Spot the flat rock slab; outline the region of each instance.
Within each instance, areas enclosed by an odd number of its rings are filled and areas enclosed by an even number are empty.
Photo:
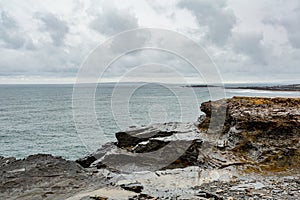
[[[73,194],[88,188],[98,187],[106,185],[106,178],[103,176],[94,177],[90,175],[90,172],[82,167],[74,161],[68,161],[60,157],[44,154],[37,154],[21,160],[12,160],[1,167],[0,168],[0,199],[16,199],[29,200],[36,199],[34,200],[45,199],[64,199]]]
[[[137,193],[125,190],[119,188],[111,187],[106,187],[104,188],[98,189],[93,191],[85,192],[80,193],[73,196],[67,199],[68,200],[80,200],[87,199],[87,200],[99,198],[97,199],[110,199],[123,200],[127,200],[130,198],[134,198],[132,197],[137,196]]]

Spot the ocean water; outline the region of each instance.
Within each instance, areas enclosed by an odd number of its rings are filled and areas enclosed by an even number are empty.
[[[13,156],[19,158],[23,158],[29,155],[37,153],[48,153],[70,159],[77,159],[98,148],[107,141],[115,141],[114,134],[118,131],[132,125],[138,126],[147,125],[153,123],[173,121],[195,121],[201,113],[199,107],[201,103],[211,99],[210,92],[207,88],[187,88],[180,85],[142,84],[121,84],[117,86],[111,83],[109,84],[100,84],[95,92],[94,101],[95,108],[94,111],[98,124],[96,124],[88,117],[91,110],[85,109],[86,97],[85,91],[90,89],[88,85],[82,91],[82,95],[77,96],[76,102],[81,102],[79,107],[74,107],[73,100],[73,85],[0,85],[0,156]],[[223,94],[227,97],[238,96],[266,96],[273,97],[277,96],[290,97],[300,97],[300,92],[279,92],[248,90],[228,90]],[[75,123],[74,117],[74,113],[81,117],[79,121]]]

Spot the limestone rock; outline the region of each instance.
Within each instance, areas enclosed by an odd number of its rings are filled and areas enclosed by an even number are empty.
[[[299,166],[300,150],[300,99],[296,98],[269,98],[247,97],[235,97],[226,100],[226,118],[222,132],[217,145],[220,151],[232,152],[235,157],[243,158],[248,163],[252,163],[261,170],[285,170],[286,168],[295,169]],[[220,108],[224,105],[222,101],[206,102],[201,105],[201,109],[208,117],[205,123],[199,125],[199,129],[203,130],[207,130],[207,124],[210,120],[212,104],[216,107]]]

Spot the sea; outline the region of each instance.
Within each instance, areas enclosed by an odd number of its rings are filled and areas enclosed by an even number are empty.
[[[287,92],[241,89],[229,89],[216,92],[222,93],[216,95],[212,89],[205,87],[185,87],[185,85],[175,84],[145,83],[101,83],[95,88],[87,84],[74,94],[74,85],[70,84],[28,85],[23,84],[15,85],[0,85],[0,156],[22,158],[32,154],[43,153],[51,154],[73,160],[83,157],[101,147],[104,143],[116,141],[115,133],[132,126],[141,127],[154,123],[177,122],[194,122],[201,114],[200,107],[201,103],[215,98],[219,95],[228,98],[234,96],[290,97],[300,97],[300,92]],[[92,93],[85,91],[93,91]]]

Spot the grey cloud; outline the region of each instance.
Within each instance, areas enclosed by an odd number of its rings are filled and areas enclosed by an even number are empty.
[[[265,51],[263,46],[261,42],[263,39],[263,35],[260,33],[254,33],[249,32],[245,33],[234,33],[232,38],[232,42],[233,50],[237,53],[246,55],[250,57],[254,63],[266,65],[267,64]]]
[[[1,11],[1,25],[3,28],[3,29],[5,28],[12,29],[17,27],[17,24],[15,20],[4,11]]]
[[[300,28],[299,24],[300,14],[300,10],[296,11],[298,12],[293,13],[282,20],[281,23],[285,28],[287,30],[288,38],[291,44],[294,48],[300,48]]]
[[[163,26],[185,33],[204,45],[214,61],[218,65],[225,80],[230,81],[243,80],[262,80],[268,78],[275,80],[294,78],[298,81],[300,50],[300,28],[298,21],[300,17],[299,10],[292,10],[297,5],[284,2],[271,4],[271,1],[253,1],[247,5],[255,5],[251,9],[261,7],[270,9],[262,13],[258,11],[262,15],[253,16],[252,12],[244,12],[249,8],[243,4],[228,0],[180,0],[157,3],[148,0],[150,7],[145,9],[145,5],[122,2],[122,9],[107,5],[112,3],[108,1],[79,1],[69,1],[49,7],[45,7],[41,4],[33,4],[31,9],[26,6],[28,2],[5,1],[5,6],[0,3],[0,75],[46,76],[75,76],[79,66],[86,56],[95,46],[99,39],[99,33],[103,36],[109,36],[124,30],[136,28],[140,25]],[[133,52],[119,59],[106,72],[107,78],[113,78],[124,74],[134,66],[154,62],[169,65],[175,71],[187,76],[193,76],[195,72],[190,65],[180,58],[165,52],[154,52],[149,50],[138,52]],[[111,57],[131,47],[135,47],[137,43],[147,43],[149,35],[139,35],[137,39],[133,37],[127,37],[111,43],[111,54],[97,54],[103,57],[107,56]],[[150,69],[138,71],[141,78],[148,75],[165,74],[161,68]],[[196,50],[169,38],[173,45],[185,50],[187,54],[195,54]],[[61,10],[61,5],[73,9],[65,12]],[[258,31],[258,33],[239,33],[248,30]],[[171,13],[177,16],[172,19],[165,16]],[[60,18],[55,14],[49,13],[61,13],[65,18]],[[284,38],[278,42],[270,43],[278,38]],[[269,16],[262,24],[261,21],[264,16]],[[291,45],[285,45],[287,38]],[[199,28],[193,29],[196,22]],[[185,20],[193,23],[184,24]],[[43,13],[35,13],[36,9]],[[100,67],[97,61],[95,67]],[[240,19],[236,26],[236,19]],[[270,29],[269,24],[275,27]],[[230,11],[231,7],[236,12]],[[108,37],[100,37],[103,40]],[[154,19],[148,17],[153,15]],[[26,21],[33,18],[33,21]],[[98,8],[102,8],[100,13]],[[207,70],[204,65],[203,70]]]
[[[145,30],[144,31],[134,32],[128,32],[124,33],[122,37],[118,37],[113,39],[111,44],[109,45],[112,47],[110,47],[113,53],[124,53],[129,50],[134,49],[138,47],[144,46],[146,42],[150,40],[151,38],[151,31]]]
[[[0,18],[0,45],[2,40],[2,46],[9,49],[17,49],[25,47],[25,48],[32,49],[34,48],[32,42],[32,40],[23,33],[22,32],[17,23],[9,14],[3,11],[0,11],[1,15],[0,14]]]
[[[164,31],[156,29],[140,29],[137,31],[123,33],[120,37],[115,38],[115,40],[102,44],[107,46],[95,50],[86,64],[91,67],[88,71],[93,73],[87,73],[87,75],[96,74],[92,71],[98,70],[99,67],[106,67],[106,63],[115,59],[121,54],[128,52],[130,54],[127,54],[116,62],[107,70],[111,76],[117,76],[117,74],[121,75],[134,66],[141,65],[147,63],[159,63],[173,66],[175,70],[185,75],[190,76],[198,72],[183,59],[190,59],[189,61],[193,62],[192,58],[198,62],[192,64],[197,64],[201,65],[201,70],[208,71],[212,71],[209,68],[211,63],[204,51],[198,50],[202,48],[183,36],[171,31]],[[130,53],[127,51],[136,49],[138,50]]]
[[[105,7],[100,14],[96,15],[94,20],[91,22],[90,27],[95,30],[102,34],[107,35],[111,35],[130,29],[137,28],[138,26],[138,21],[135,15],[130,12],[127,10],[120,10],[114,7]]]
[[[106,76],[122,76],[135,67],[140,68],[139,66],[142,66],[146,64],[153,63],[169,66],[170,71],[178,73],[184,76],[190,76],[197,75],[197,71],[188,63],[184,60],[176,55],[162,50],[154,49],[145,49],[143,50],[135,51],[125,55],[120,58],[115,62],[107,69]],[[150,71],[155,72],[151,69],[147,69],[149,70],[141,71],[139,76],[143,77],[147,75]],[[159,74],[154,75],[159,77]],[[157,74],[160,72],[156,70]],[[161,69],[165,67],[160,68],[155,69]],[[149,67],[150,65],[146,65]]]
[[[282,16],[279,18],[274,18],[276,17],[265,19],[264,18],[263,23],[268,24],[274,26],[283,26],[285,29],[287,33],[288,39],[292,47],[300,49],[300,28],[299,24],[300,14],[300,9],[298,8],[299,9],[295,9],[288,14],[289,15]]]
[[[45,14],[37,13],[36,16],[39,19],[43,22],[43,26],[41,28],[42,30],[47,32],[49,33],[54,45],[59,46],[63,45],[66,34],[69,32],[69,28],[66,22],[60,19],[53,14],[49,13]]]
[[[70,60],[70,56],[62,48],[58,48],[54,46],[50,47],[48,46],[44,46],[35,51],[23,51],[13,50],[9,51],[0,48],[0,75],[6,74],[15,75],[38,75],[57,74],[61,73],[74,75],[77,71],[77,67]]]
[[[56,75],[63,74],[67,76],[70,74],[74,76],[75,75],[82,58],[83,48],[68,49],[63,45],[65,36],[68,31],[68,27],[66,23],[52,14],[44,14],[32,13],[31,18],[38,18],[38,21],[32,21],[34,22],[38,22],[42,21],[43,24],[39,23],[35,24],[40,28],[36,30],[33,29],[30,33],[25,31],[24,27],[19,24],[10,14],[11,12],[0,12],[0,76],[7,75],[17,76],[22,75],[26,76],[29,75],[47,75],[54,74]],[[50,44],[42,40],[39,35],[45,34],[45,30],[53,40],[53,44]],[[36,40],[34,44],[33,43],[31,37],[35,37]],[[26,21],[24,21],[24,25],[27,25]]]
[[[196,18],[198,23],[200,27],[207,27],[208,29],[207,37],[213,42],[219,45],[224,45],[230,37],[232,33],[232,29],[236,23],[236,19],[234,13],[230,10],[226,8],[226,0],[213,0],[215,1],[207,0],[181,0],[178,5],[180,8],[184,8],[190,10]]]

